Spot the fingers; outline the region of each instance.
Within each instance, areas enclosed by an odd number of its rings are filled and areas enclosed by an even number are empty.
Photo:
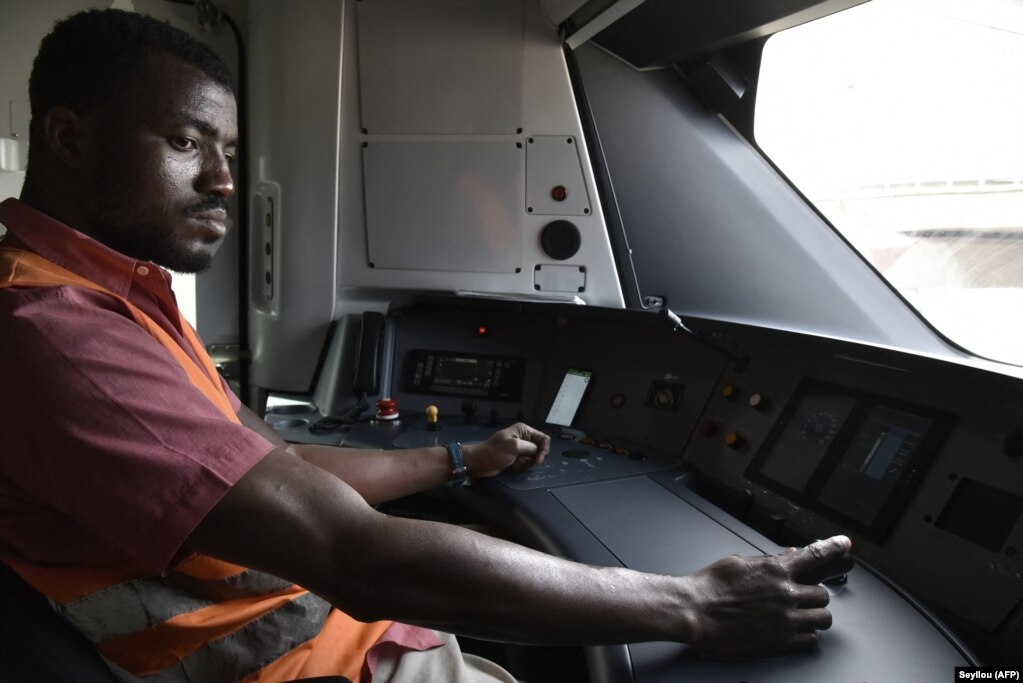
[[[791,615],[791,623],[795,630],[800,633],[808,633],[821,630],[825,630],[831,627],[832,623],[832,615],[827,609],[821,608],[806,610],[799,610]]]
[[[508,430],[513,437],[526,441],[535,446],[535,453],[527,453],[534,463],[539,463],[543,462],[550,450],[550,437],[546,434],[527,425],[521,422],[513,425]]]
[[[790,638],[790,647],[786,649],[791,652],[807,652],[816,648],[818,644],[818,635],[814,632],[806,632],[796,634]]]
[[[496,432],[481,445],[481,452],[487,454],[485,466],[478,467],[472,476],[492,476],[507,469],[518,472],[526,469],[535,464],[543,462],[550,449],[550,440],[549,436],[523,423],[518,423]]]
[[[789,587],[789,593],[796,606],[803,608],[818,608],[826,606],[830,601],[830,596],[825,588],[815,585],[811,586],[798,584]]]
[[[846,537],[841,535],[818,541],[795,551],[787,551],[779,556],[783,563],[787,565],[791,576],[801,583],[816,584],[827,578],[848,572],[853,566],[852,558],[847,554],[851,547],[851,541]]]

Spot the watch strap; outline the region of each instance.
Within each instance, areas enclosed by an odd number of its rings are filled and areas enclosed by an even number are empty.
[[[451,475],[452,475],[451,484],[459,485],[465,482],[468,477],[468,468],[465,464],[460,442],[451,442],[445,445],[450,457],[452,466]]]

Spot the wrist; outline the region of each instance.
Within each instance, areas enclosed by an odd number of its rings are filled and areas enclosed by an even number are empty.
[[[462,445],[458,442],[451,442],[444,445],[449,457],[450,473],[450,484],[457,486],[463,484],[467,479],[469,475],[469,469],[465,457]]]
[[[674,578],[673,585],[675,601],[673,612],[675,633],[670,637],[673,640],[691,645],[695,645],[701,640],[704,622],[702,618],[703,608],[699,590],[691,576]]]

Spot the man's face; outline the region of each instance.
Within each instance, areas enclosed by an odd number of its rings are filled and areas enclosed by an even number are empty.
[[[237,136],[237,110],[233,94],[196,69],[170,57],[158,54],[149,57],[150,70],[144,83],[139,84],[117,104],[113,104],[87,117],[89,161],[83,169],[88,193],[83,202],[87,232],[101,242],[133,258],[153,261],[173,271],[194,273],[206,270],[226,232],[226,202],[235,190],[229,164],[235,153]]]

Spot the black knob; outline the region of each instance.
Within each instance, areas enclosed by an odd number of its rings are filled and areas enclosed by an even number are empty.
[[[566,260],[574,256],[578,251],[581,245],[581,234],[578,228],[570,222],[565,220],[557,220],[550,223],[543,228],[540,239],[542,248],[545,254],[556,260]]]

